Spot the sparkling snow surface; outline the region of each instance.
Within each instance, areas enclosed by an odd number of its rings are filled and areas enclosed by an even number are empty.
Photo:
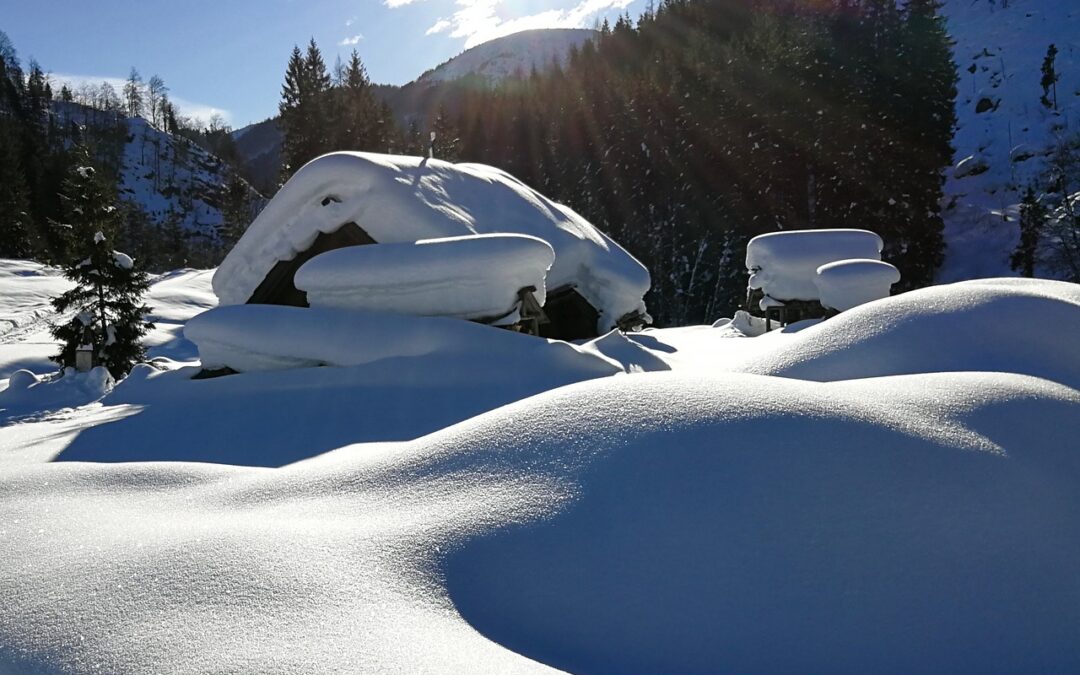
[[[178,359],[138,368],[96,403],[7,418],[0,440],[0,672],[446,672],[753,672],[1072,671],[1080,668],[1080,489],[1080,287],[1056,282],[991,280],[928,289],[864,304],[825,322],[807,322],[755,338],[739,337],[746,321],[609,336],[578,346],[616,375],[591,376],[574,363],[552,376],[547,365],[513,367],[443,350],[360,365],[249,373],[193,382],[190,343],[175,335],[154,346]],[[176,326],[207,303],[206,273],[185,272],[155,282],[152,302]],[[15,381],[24,395],[57,386],[21,374]],[[19,265],[0,267],[0,280],[18,286]],[[233,464],[162,462],[196,458]]]
[[[645,310],[643,298],[650,285],[649,273],[635,258],[569,208],[553,202],[501,170],[478,164],[451,164],[440,160],[340,151],[310,161],[289,180],[254,221],[217,270],[212,286],[223,304],[243,304],[277,261],[290,260],[311,245],[320,232],[335,231],[345,223],[354,222],[381,244],[477,234],[508,233],[530,235],[548,242],[556,255],[546,281],[549,290],[572,284],[600,313],[598,331],[607,332],[624,314]]]

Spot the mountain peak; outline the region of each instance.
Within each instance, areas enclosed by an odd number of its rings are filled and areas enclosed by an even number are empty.
[[[563,65],[572,48],[580,46],[597,35],[596,31],[589,29],[534,29],[520,32],[494,39],[469,49],[420,76],[417,81],[429,83],[449,81],[473,75],[495,82],[517,75],[526,77],[534,68],[541,71],[556,61]]]

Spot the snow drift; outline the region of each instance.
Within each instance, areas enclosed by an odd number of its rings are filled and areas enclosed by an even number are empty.
[[[556,253],[548,277],[548,289],[572,286],[600,312],[598,333],[609,331],[625,315],[645,311],[643,297],[651,285],[647,270],[622,248],[566,206],[556,204],[503,171],[479,164],[452,164],[438,160],[341,151],[314,159],[295,173],[251,225],[215,273],[213,286],[222,304],[244,304],[277,262],[291,260],[311,246],[320,233],[334,232],[345,223],[355,223],[378,243],[414,242],[425,239],[494,233],[517,233],[544,239]]]
[[[62,464],[14,466],[0,474],[0,531],[6,554],[0,565],[0,668],[74,672],[210,672],[541,672],[541,664],[577,672],[658,672],[755,671],[1068,670],[1080,666],[1076,566],[1080,561],[1080,459],[1072,443],[1080,431],[1076,390],[1015,375],[913,376],[831,385],[760,377],[658,374],[600,380],[556,390],[408,444],[348,447],[284,469],[264,470],[188,464]]]
[[[319,366],[345,366],[365,364],[387,359],[417,357],[435,353],[466,359],[479,371],[492,363],[511,359],[519,369],[552,367],[557,364],[542,355],[550,355],[568,365],[574,363],[599,375],[611,375],[622,370],[619,364],[565,342],[540,339],[504,330],[494,330],[479,324],[440,317],[416,317],[372,312],[263,305],[234,305],[215,308],[190,320],[184,330],[185,337],[197,345],[203,367],[209,369],[228,367],[241,372]]]
[[[453,325],[452,333],[400,344],[418,354],[392,356],[395,339],[375,340],[390,356],[357,365],[254,373],[190,381],[194,367],[164,373],[143,365],[94,405],[46,413],[0,429],[0,672],[491,672],[753,672],[1072,671],[1080,669],[1080,576],[1080,388],[1080,286],[1045,281],[993,280],[927,289],[864,304],[825,322],[808,322],[752,339],[739,338],[747,319],[602,338],[574,347],[448,319],[401,317],[369,322],[390,331],[394,320]],[[334,342],[335,320],[313,321],[310,336],[276,335],[275,313],[336,311],[235,305],[184,320],[205,293],[205,275],[186,273],[154,285],[172,322],[226,341],[234,331],[263,333],[269,354],[279,339],[292,359],[368,351],[364,340]],[[279,469],[154,460],[173,459],[279,464],[306,457]],[[26,394],[53,386],[20,372],[14,382]],[[178,286],[185,277],[195,288],[186,301]],[[177,338],[155,349],[188,350]],[[87,460],[143,460],[112,465]]]
[[[800,330],[767,354],[757,354],[733,367],[750,372],[817,381],[833,381],[917,373],[975,371],[993,371],[1026,374],[1080,388],[1080,345],[1075,336],[1080,335],[1080,286],[1071,283],[1026,279],[996,279],[971,281],[913,291],[849,310],[827,321]]]

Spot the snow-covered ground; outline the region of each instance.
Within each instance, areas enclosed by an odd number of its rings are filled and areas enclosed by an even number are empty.
[[[825,322],[807,322],[751,339],[744,321],[607,336],[574,347],[475,325],[431,341],[426,350],[342,366],[255,372],[194,381],[198,355],[179,329],[213,303],[208,272],[185,271],[155,279],[150,298],[158,325],[151,348],[160,369],[143,366],[98,399],[57,403],[45,394],[90,375],[48,380],[17,376],[18,410],[0,390],[0,673],[35,672],[586,672],[750,672],[1072,671],[1080,668],[1080,489],[1080,286],[1048,281],[986,280],[927,289],[864,304]],[[62,283],[48,270],[25,263],[0,263],[1,311],[24,331],[1,352],[3,373],[23,366],[45,374],[47,296]],[[403,323],[453,320],[397,317]]]

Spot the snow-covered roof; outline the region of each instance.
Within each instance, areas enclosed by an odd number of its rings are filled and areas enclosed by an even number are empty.
[[[551,245],[539,238],[517,234],[492,234],[422,240],[416,242],[351,246],[322,253],[302,265],[295,274],[295,285],[306,293],[310,306],[384,312],[422,316],[441,316],[473,320],[486,320],[502,326],[518,322],[519,290],[530,287],[538,305],[544,305],[546,289],[544,279],[555,258]]]
[[[222,304],[245,303],[277,262],[290,260],[310,247],[321,232],[333,232],[346,223],[354,222],[378,243],[412,242],[423,239],[503,232],[532,235],[548,242],[557,255],[547,278],[548,290],[571,285],[600,312],[598,331],[607,331],[625,314],[645,311],[643,297],[651,285],[648,271],[625,250],[568,207],[553,202],[500,169],[478,164],[454,164],[434,159],[340,151],[317,158],[303,167],[285,184],[248,229],[217,270],[212,285]]]
[[[761,289],[768,297],[783,301],[803,300],[814,301],[819,299],[819,291],[815,282],[818,268],[828,263],[848,259],[861,259],[880,260],[883,243],[878,235],[867,230],[851,229],[823,229],[819,230],[797,230],[769,233],[754,237],[747,246],[746,267],[752,274],[749,281],[750,288]]]
[[[901,280],[899,269],[889,263],[872,259],[850,259],[825,264],[818,268],[815,283],[819,291],[820,301],[823,306],[840,311],[845,311],[860,305],[890,296],[892,286]]]

